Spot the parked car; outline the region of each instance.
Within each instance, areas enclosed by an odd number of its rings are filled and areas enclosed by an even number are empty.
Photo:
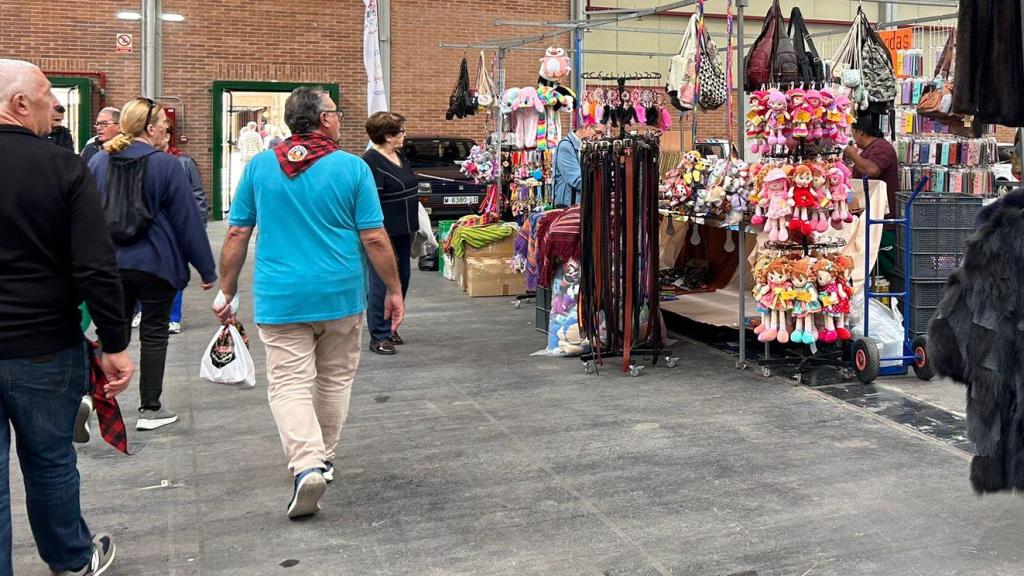
[[[433,136],[411,136],[406,138],[403,152],[411,167],[420,180],[420,199],[433,221],[441,220],[456,219],[469,214],[475,214],[484,197],[486,187],[476,183],[462,174],[458,162],[466,159],[475,143],[472,139],[457,137]]]

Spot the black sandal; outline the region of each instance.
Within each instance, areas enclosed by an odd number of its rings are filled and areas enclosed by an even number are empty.
[[[381,340],[379,341],[371,341],[369,347],[370,351],[380,355],[395,355],[396,351],[392,342],[388,340]]]

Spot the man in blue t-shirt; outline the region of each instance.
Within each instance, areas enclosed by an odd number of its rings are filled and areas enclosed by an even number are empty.
[[[233,322],[238,306],[230,304],[238,291],[238,279],[254,228],[258,226],[253,292],[256,324],[266,348],[269,401],[295,483],[287,514],[292,519],[317,513],[319,501],[334,474],[334,453],[348,410],[352,384],[360,356],[363,315],[367,305],[367,259],[387,287],[385,315],[397,330],[404,316],[404,302],[394,253],[385,229],[374,178],[363,159],[339,150],[341,112],[324,90],[304,86],[292,92],[285,104],[285,120],[294,135],[271,150],[258,153],[246,166],[231,206],[228,233],[221,252],[221,290],[213,310],[223,323]]]

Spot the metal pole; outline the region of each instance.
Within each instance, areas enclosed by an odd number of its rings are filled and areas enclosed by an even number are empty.
[[[745,138],[745,99],[742,88],[744,82],[743,73],[744,68],[743,61],[744,15],[748,0],[737,0],[736,37],[736,54],[734,58],[738,73],[733,76],[737,79],[737,91],[739,95],[736,110],[738,154],[740,159],[744,159],[746,147]],[[746,248],[745,235],[745,224],[741,221],[738,227],[738,258],[739,324],[738,328],[739,346],[739,359],[736,364],[737,369],[746,369],[746,336],[745,319],[746,313],[745,306],[746,302],[744,261]]]
[[[162,93],[161,78],[161,45],[162,45],[160,16],[161,12],[161,0],[142,0],[143,30],[142,57],[142,79],[141,92],[144,97],[155,98]]]
[[[497,180],[497,185],[499,194],[503,194],[502,186],[503,164],[501,156],[503,139],[503,128],[504,118],[499,105],[495,126],[495,136],[496,140],[495,147],[498,161]],[[496,80],[497,86],[497,91],[496,98],[500,99],[503,95],[505,90],[505,74],[504,70],[505,48],[498,48],[496,58],[497,66],[497,76]]]

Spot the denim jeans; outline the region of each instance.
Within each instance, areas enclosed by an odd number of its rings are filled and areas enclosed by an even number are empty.
[[[91,535],[81,513],[79,497],[80,486],[76,452],[72,444],[74,423],[81,398],[90,389],[85,341],[71,348],[39,357],[0,360],[0,500],[0,575],[12,575],[12,538],[9,476],[11,425],[16,435],[16,447],[23,476],[30,526],[41,558],[55,571],[79,569],[88,562],[92,550]]]
[[[369,263],[369,295],[367,315],[369,332],[373,341],[380,341],[392,337],[391,320],[384,320],[385,301],[387,293],[387,287]],[[396,255],[399,274],[404,298],[408,290],[411,271],[411,255],[412,235],[407,235],[389,236]]]
[[[180,323],[182,318],[183,291],[178,291],[173,303],[169,318],[170,322],[175,322]]]

